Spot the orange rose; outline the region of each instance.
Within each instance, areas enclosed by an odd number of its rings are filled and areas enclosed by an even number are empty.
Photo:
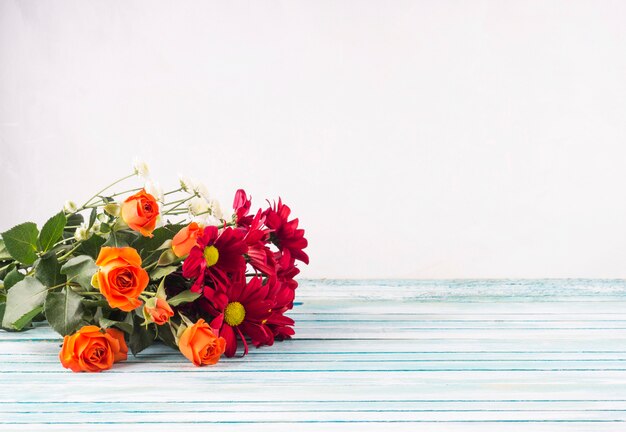
[[[225,350],[226,342],[224,338],[216,336],[215,332],[203,319],[199,319],[196,323],[186,329],[183,333],[179,340],[179,348],[182,354],[197,366],[209,365],[217,363]]]
[[[121,215],[124,222],[133,230],[138,231],[144,236],[153,237],[152,232],[155,228],[159,212],[159,207],[154,197],[142,189],[142,190],[126,199],[121,206]]]
[[[175,255],[179,258],[188,255],[192,248],[197,245],[197,238],[202,236],[204,229],[195,222],[191,222],[188,226],[182,228],[172,239],[172,249]]]
[[[135,249],[130,247],[115,248],[113,247],[102,247],[95,264],[100,267],[97,273],[96,282],[97,287],[108,302],[111,307],[120,309],[124,311],[130,311],[141,305],[141,301],[138,298],[149,283],[149,278],[148,274],[141,266],[142,261],[139,255]]]
[[[146,316],[149,316],[154,323],[158,325],[162,325],[169,321],[170,317],[174,316],[174,312],[166,300],[159,298],[156,301],[156,306],[152,307],[144,306]]]
[[[126,360],[128,349],[122,332],[116,329],[108,328],[104,334],[98,326],[89,325],[83,327],[71,336],[65,336],[59,356],[62,366],[76,372],[98,372],[112,368],[113,363]]]

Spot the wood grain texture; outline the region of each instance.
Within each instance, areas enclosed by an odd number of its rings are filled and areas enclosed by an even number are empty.
[[[252,351],[247,358],[223,359],[216,367],[196,368],[174,350],[157,345],[102,374],[75,374],[63,369],[57,359],[61,338],[45,325],[23,333],[0,332],[0,430],[111,430],[177,430],[194,431],[217,430],[242,431],[276,430],[305,431],[389,430],[408,431],[626,431],[626,282],[620,280],[468,281],[351,281],[303,280],[292,316],[297,321],[297,338]]]

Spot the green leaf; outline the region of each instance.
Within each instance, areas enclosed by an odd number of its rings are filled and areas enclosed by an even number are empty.
[[[128,246],[137,238],[137,234],[131,231],[123,230],[118,231],[111,231],[107,240],[102,246],[119,247],[124,247]]]
[[[164,325],[157,327],[158,333],[158,338],[165,344],[169,346],[174,349],[178,350],[178,348],[174,334],[173,330],[172,330],[169,322]]]
[[[35,277],[48,287],[52,287],[60,284],[66,282],[66,277],[60,273],[61,267],[55,255],[48,255],[50,256],[43,257],[38,260],[35,266]]]
[[[93,208],[90,214],[89,223],[88,222],[88,227],[90,230],[93,226],[95,222],[97,214],[97,209],[95,208]]]
[[[172,306],[178,306],[179,304],[192,302],[196,300],[196,299],[200,297],[201,293],[193,292],[189,290],[186,290],[168,300],[168,303]]]
[[[73,235],[77,227],[84,222],[84,218],[81,214],[77,213],[76,213],[68,215],[67,218],[67,222],[64,231],[69,234]]]
[[[89,307],[87,308],[107,307],[109,306],[108,301],[104,299],[101,300],[85,299],[83,301],[84,306]]]
[[[44,309],[46,317],[51,327],[56,331],[63,336],[74,333],[79,326],[81,322],[84,310],[81,302],[82,297],[67,287],[64,287],[61,291],[55,292],[49,292],[45,300],[45,305]]]
[[[81,243],[81,244],[77,250],[77,252],[81,254],[88,255],[93,258],[96,259],[99,253],[101,248],[105,241],[105,239],[97,235],[92,235],[89,239]]]
[[[37,279],[31,276],[28,276],[16,284],[9,290],[7,295],[6,310],[2,322],[2,327],[9,329],[20,330],[25,326],[40,312],[47,294],[47,288]]]
[[[151,272],[150,275],[151,279],[159,279],[164,277],[168,275],[177,270],[178,266],[170,266],[166,267],[158,267]]]
[[[104,329],[111,327],[116,327],[126,333],[131,334],[133,333],[134,326],[132,314],[130,313],[126,315],[123,321],[120,321],[102,317],[99,318],[98,322],[100,327]]]
[[[43,310],[43,306],[40,306],[35,309],[27,313],[17,320],[14,324],[15,329],[19,331],[23,329],[33,321]]]
[[[156,337],[154,329],[150,326],[142,326],[140,322],[142,320],[137,316],[135,316],[135,325],[134,331],[130,334],[129,339],[129,347],[133,355],[135,356],[153,343]]]
[[[185,225],[179,224],[173,224],[154,229],[152,238],[142,236],[136,239],[132,246],[139,251],[143,259],[150,253],[159,248],[164,242],[173,238]]]
[[[1,234],[6,248],[12,258],[26,265],[32,265],[37,258],[36,252],[37,248],[38,230],[36,224],[31,222],[27,222],[16,226]]]
[[[0,261],[4,261],[13,259],[12,257],[6,248],[4,241],[1,237],[0,239]]]
[[[7,275],[4,280],[4,286],[5,290],[7,290],[25,278],[26,277],[15,268],[14,269],[10,271]]]
[[[51,249],[56,242],[60,240],[67,222],[67,218],[63,212],[60,212],[48,220],[44,225],[39,236],[39,243],[41,251],[45,252]]]
[[[65,274],[73,282],[80,284],[84,289],[88,291],[92,289],[91,283],[91,279],[98,269],[93,259],[86,255],[81,255],[68,260],[61,268],[61,274]]]

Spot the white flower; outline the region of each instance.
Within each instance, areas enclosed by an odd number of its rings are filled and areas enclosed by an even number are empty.
[[[90,230],[91,233],[99,233],[101,225],[101,222],[97,219],[96,219],[93,224]]]
[[[195,185],[195,183],[192,178],[182,175],[183,174],[178,174],[180,185],[183,191],[190,193],[194,191]]]
[[[148,165],[145,161],[135,158],[133,162],[133,164],[134,174],[141,178],[145,180],[148,180],[150,175],[150,170]]]
[[[189,201],[188,206],[189,212],[193,215],[197,215],[208,212],[210,207],[208,202],[202,198],[198,197],[194,197]]]
[[[210,199],[208,189],[203,183],[197,182],[196,183],[194,188],[194,192],[195,192],[201,197],[207,201]]]
[[[66,201],[64,205],[64,209],[65,213],[72,213],[76,212],[78,208],[76,203],[73,201],[70,200]]]
[[[223,212],[220,203],[217,199],[212,199],[210,200],[209,201],[209,205],[211,209],[211,214],[217,218],[219,219],[223,219]]]
[[[91,234],[88,227],[85,223],[81,223],[81,224],[76,230],[74,234],[74,237],[76,241],[83,241],[88,239],[91,235]]]
[[[208,226],[217,226],[221,224],[220,220],[214,216],[208,213],[206,213],[201,215],[195,216],[192,218],[192,222],[196,222],[197,223],[201,226],[203,227]]]
[[[145,182],[144,188],[147,193],[153,196],[158,200],[156,201],[164,202],[164,193],[162,188],[158,182],[154,182],[150,180],[149,180]]]

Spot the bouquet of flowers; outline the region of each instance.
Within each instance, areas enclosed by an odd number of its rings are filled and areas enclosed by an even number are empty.
[[[70,201],[39,229],[33,222],[22,223],[2,233],[0,243],[0,318],[4,330],[20,331],[32,327],[32,322],[46,320],[54,330],[65,337],[59,356],[63,366],[72,370],[97,372],[111,368],[113,363],[127,359],[128,347],[134,356],[158,340],[178,350],[197,366],[215,364],[221,356],[247,355],[249,344],[259,347],[292,337],[294,321],[284,314],[293,307],[298,271],[296,260],[308,264],[304,231],[298,227],[298,219],[290,219],[291,209],[280,200],[252,214],[250,197],[242,189],[236,192],[231,215],[225,217],[217,201],[209,197],[205,186],[181,176],[179,188],[166,192],[150,179],[146,163],[135,162],[133,173],[104,188],[80,206]],[[144,186],[114,193],[110,189],[134,177],[140,177]]]

